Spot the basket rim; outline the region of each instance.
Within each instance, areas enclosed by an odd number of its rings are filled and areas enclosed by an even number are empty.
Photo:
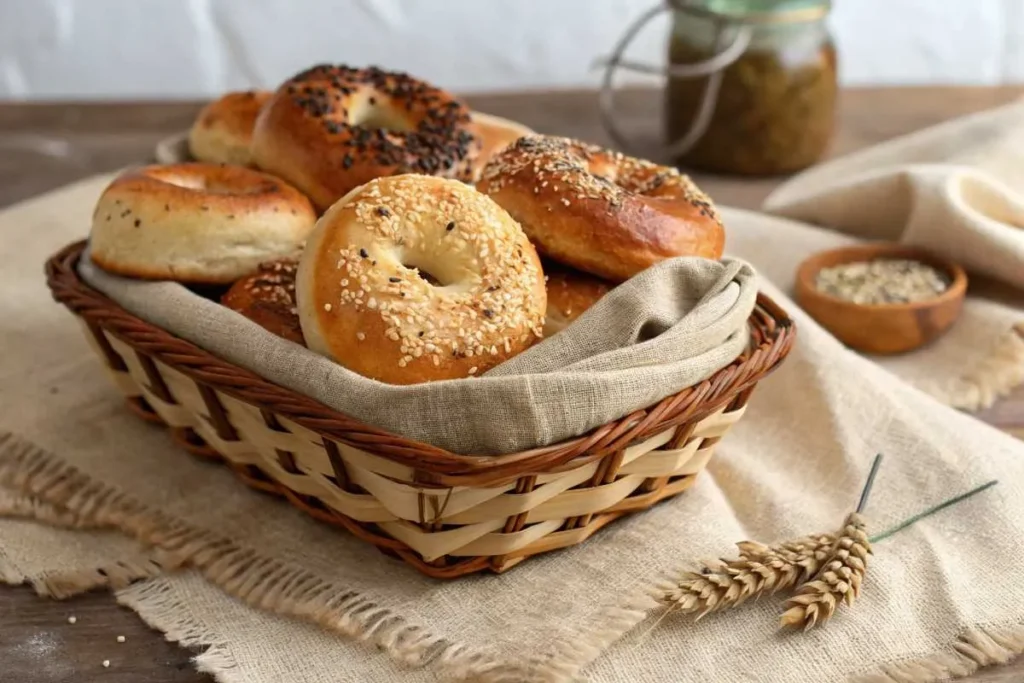
[[[791,350],[796,334],[795,324],[779,305],[761,291],[749,320],[752,348],[707,379],[655,403],[568,440],[520,452],[491,455],[457,454],[359,421],[298,392],[276,384],[247,369],[220,358],[198,346],[136,316],[82,280],[76,266],[87,245],[87,239],[68,244],[45,261],[46,279],[53,298],[93,327],[98,327],[125,343],[189,377],[244,402],[267,409],[325,437],[411,467],[426,476],[423,483],[428,485],[431,473],[440,477],[467,475],[493,482],[510,480],[528,473],[547,472],[579,466],[665,429],[709,415],[774,370]]]

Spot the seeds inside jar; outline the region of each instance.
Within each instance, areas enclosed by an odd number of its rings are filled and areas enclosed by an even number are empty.
[[[876,305],[881,304],[900,304],[922,301],[936,297],[948,289],[951,283],[948,274],[920,261],[901,259],[881,259],[879,260],[847,263],[819,270],[815,280],[815,287],[827,295],[860,304]]]

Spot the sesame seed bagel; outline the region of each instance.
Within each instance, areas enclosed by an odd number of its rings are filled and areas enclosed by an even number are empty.
[[[272,333],[296,343],[305,345],[295,301],[295,278],[298,262],[290,258],[261,264],[256,272],[235,282],[220,300],[222,304],[246,317]]]
[[[470,129],[470,111],[450,93],[401,73],[386,72],[375,68],[355,69],[342,66],[320,65],[304,71],[284,83],[262,110],[254,131],[253,154],[257,166],[289,181],[308,195],[322,212],[349,191],[374,178],[411,172],[467,180],[472,176],[472,164],[479,150],[479,141]]]
[[[545,338],[564,329],[612,289],[613,284],[576,270],[559,266],[552,263],[543,263],[546,275],[547,307],[544,330]]]
[[[104,270],[129,277],[173,280],[192,283],[226,284],[255,271],[261,262],[296,254],[315,224],[316,215],[307,197],[278,179],[246,167],[196,163],[144,166],[121,174],[103,191],[94,212],[90,237],[91,259]]]
[[[408,384],[478,375],[526,349],[541,337],[547,297],[539,258],[520,227],[493,201],[459,181],[410,174],[376,179],[350,192],[321,217],[301,257],[295,290],[302,329],[309,347],[361,375],[391,384]]]
[[[486,167],[477,186],[517,219],[543,256],[619,283],[661,260],[679,255],[720,259],[724,248],[724,227],[710,199],[679,171],[568,138],[531,136],[521,138],[497,154]]]
[[[200,112],[190,130],[188,139],[189,151],[194,159],[206,162],[248,165],[252,163],[250,150],[253,130],[259,111],[272,94],[268,91],[251,91],[229,93],[206,105]]]

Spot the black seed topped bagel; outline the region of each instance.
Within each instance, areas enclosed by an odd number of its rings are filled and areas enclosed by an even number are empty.
[[[284,83],[262,110],[254,130],[253,155],[256,165],[293,183],[310,197],[322,212],[348,192],[374,178],[411,172],[468,181],[480,144],[471,127],[470,110],[450,93],[401,73],[383,71],[377,68],[355,69],[343,66],[319,65],[303,71]]]

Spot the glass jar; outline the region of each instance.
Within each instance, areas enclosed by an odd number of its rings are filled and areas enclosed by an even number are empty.
[[[828,2],[783,0],[705,0],[687,5],[675,2],[668,54],[670,66],[704,63],[738,40],[746,42],[745,50],[720,71],[701,78],[677,78],[670,75],[666,87],[664,116],[667,139],[674,142],[692,136],[692,144],[675,152],[674,159],[679,165],[707,171],[748,175],[771,175],[796,171],[815,163],[825,152],[833,133],[837,88],[835,48],[825,21],[828,9]],[[702,117],[702,104],[711,109]]]
[[[602,122],[615,142],[627,149],[633,146],[629,136],[623,134],[615,121],[612,80],[617,68],[667,77],[664,109],[665,155],[681,166],[697,170],[746,175],[773,175],[797,171],[814,163],[825,153],[833,133],[837,93],[836,51],[826,23],[830,0],[668,0],[664,4],[651,8],[629,27],[608,60],[599,99]],[[667,68],[629,61],[623,56],[628,45],[653,18],[668,10],[672,15]]]

